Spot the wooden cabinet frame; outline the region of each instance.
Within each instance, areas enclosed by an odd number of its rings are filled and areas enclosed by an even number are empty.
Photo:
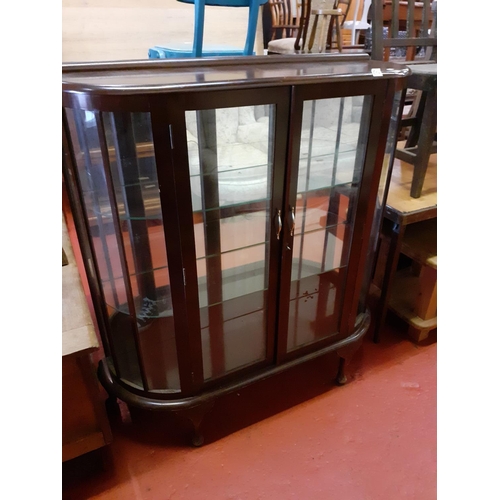
[[[344,361],[355,351],[369,324],[369,311],[359,311],[362,283],[367,271],[370,238],[395,93],[401,87],[409,70],[387,64],[372,63],[362,56],[314,56],[226,58],[209,60],[70,65],[63,68],[63,122],[64,170],[92,292],[106,355],[100,366],[100,380],[110,393],[130,404],[150,409],[181,411],[194,423],[196,444],[200,442],[199,428],[204,414],[218,397],[333,352],[338,355],[337,378],[342,382]],[[268,150],[269,196],[266,203],[265,273],[267,287],[263,292],[265,323],[265,349],[261,359],[213,378],[204,378],[196,253],[186,127],[186,111],[196,111],[198,131],[208,131],[205,140],[215,141],[215,109],[244,107],[269,104],[273,110],[269,117],[269,129],[273,134],[272,150]],[[353,177],[348,212],[351,222],[343,228],[343,258],[346,266],[338,269],[344,284],[335,299],[337,330],[291,350],[287,347],[287,330],[299,161],[304,102],[338,98],[340,118],[345,98],[363,97],[358,142],[363,135],[365,143],[354,151]],[[179,382],[179,389],[157,390],[149,385],[147,359],[141,349],[141,332],[136,320],[138,307],[130,277],[113,177],[113,164],[134,139],[124,124],[114,136],[120,136],[116,152],[110,145],[104,118],[112,112],[115,125],[129,113],[149,113],[153,146],[136,146],[133,154],[154,156],[167,256]],[[71,135],[68,115],[90,111],[95,121],[99,141],[101,168],[104,176],[126,293],[128,316],[132,327],[142,385],[128,383],[117,361],[117,336],[111,335],[109,314],[85,205],[81,174],[78,169],[75,134]],[[222,220],[217,188],[217,170],[200,154],[200,169],[205,217]],[[213,261],[210,281],[207,273],[207,294],[212,293],[214,304],[221,289],[220,236],[216,228],[206,240],[206,255],[220,255]],[[336,183],[332,181],[328,203],[337,198]],[[150,266],[148,258],[143,256],[141,265]],[[203,168],[211,168],[210,175],[204,175]],[[213,336],[210,341],[221,342]]]

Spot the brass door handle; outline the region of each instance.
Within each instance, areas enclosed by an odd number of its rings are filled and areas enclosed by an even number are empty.
[[[278,239],[279,241],[282,228],[281,212],[282,211],[278,209],[277,212],[277,229],[276,233],[277,241]]]

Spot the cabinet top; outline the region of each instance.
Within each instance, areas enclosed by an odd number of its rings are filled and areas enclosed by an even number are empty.
[[[108,94],[138,94],[161,93],[177,91],[194,91],[224,88],[247,88],[267,86],[292,85],[328,82],[335,80],[345,81],[396,78],[403,78],[411,73],[407,67],[391,63],[370,60],[366,54],[320,54],[316,55],[227,57],[219,58],[156,60],[98,63],[65,64],[62,68],[63,93]]]

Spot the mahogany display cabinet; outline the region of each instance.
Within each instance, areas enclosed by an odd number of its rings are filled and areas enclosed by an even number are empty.
[[[371,318],[365,304],[393,148],[401,91],[409,69],[356,56],[302,55],[63,65],[63,169],[105,353],[99,367],[99,378],[109,394],[133,406],[155,410],[171,410],[188,418],[194,426],[193,444],[202,444],[201,422],[220,396],[290,373],[305,362],[314,370],[315,362],[328,354],[331,358],[331,379],[344,383],[344,364],[359,346]]]

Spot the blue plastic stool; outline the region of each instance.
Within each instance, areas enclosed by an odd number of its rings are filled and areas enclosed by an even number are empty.
[[[155,46],[149,49],[148,53],[148,57],[152,59],[202,57],[227,56],[235,56],[254,55],[253,48],[255,41],[257,24],[260,5],[266,4],[268,0],[177,0],[186,3],[195,4],[194,40],[192,46],[190,42],[181,43],[173,43],[168,46]],[[203,47],[204,16],[205,12],[205,5],[212,6],[237,7],[249,7],[249,14],[246,40],[244,48],[236,48],[219,45]]]

